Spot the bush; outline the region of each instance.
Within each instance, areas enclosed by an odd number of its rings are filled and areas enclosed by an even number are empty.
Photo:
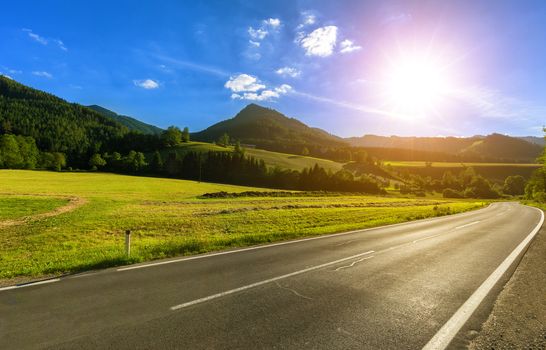
[[[444,198],[464,198],[463,194],[458,191],[455,190],[450,188],[446,188],[445,190],[444,188],[443,194],[442,192]]]

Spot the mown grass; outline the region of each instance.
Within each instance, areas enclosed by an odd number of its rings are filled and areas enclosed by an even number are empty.
[[[332,172],[336,172],[342,169],[343,165],[344,164],[333,161],[319,158],[298,155],[275,152],[258,149],[247,148],[245,151],[247,155],[253,156],[259,159],[263,159],[267,165],[273,167],[277,166],[284,169],[296,170],[300,171],[306,168],[310,168],[317,164],[327,170],[331,170]]]
[[[70,212],[0,229],[0,279],[8,279],[20,276],[32,277],[73,272],[185,254],[192,254],[281,240],[369,227],[465,211],[483,206],[485,202],[451,201],[439,199],[422,199],[366,196],[311,196],[304,194],[300,197],[251,197],[204,199],[199,197],[204,193],[258,191],[254,188],[169,179],[138,177],[96,173],[62,173],[30,171],[0,170],[0,198],[4,199],[23,194],[80,197],[86,199],[86,204]],[[123,248],[123,231],[130,228],[133,233],[131,258],[125,258]]]
[[[312,167],[316,164],[326,169],[335,172],[341,170],[344,164],[333,161],[319,158],[283,153],[251,148],[245,148],[245,154],[255,157],[259,159],[263,159],[267,166],[300,171],[306,168]],[[219,146],[211,143],[197,142],[193,142],[184,143],[176,147],[175,150],[181,155],[190,152],[207,152],[211,151],[218,152],[229,152],[233,151],[233,146],[225,147]],[[166,152],[162,155],[166,157]]]
[[[0,195],[0,221],[11,219],[11,220],[24,218],[24,217],[51,211],[67,203],[69,199],[47,197],[25,196],[5,196]]]

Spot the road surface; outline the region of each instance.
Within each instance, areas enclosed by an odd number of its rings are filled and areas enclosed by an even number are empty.
[[[513,203],[496,203],[478,211],[384,227],[199,256],[158,261],[55,279],[43,284],[0,290],[0,349],[46,348],[57,349],[140,349],[160,348],[183,349],[261,349],[408,349],[462,347],[486,318],[496,296],[515,268],[533,234],[544,220],[540,210]]]

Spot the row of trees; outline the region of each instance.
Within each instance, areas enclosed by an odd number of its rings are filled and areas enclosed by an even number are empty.
[[[59,152],[40,152],[37,147],[34,138],[27,136],[5,134],[0,136],[0,168],[23,169],[46,168],[46,169],[59,170],[66,166],[66,159],[64,154]]]
[[[216,152],[200,153],[194,152],[180,153],[173,150],[162,152],[156,151],[147,155],[141,152],[132,151],[125,155],[115,152],[111,154],[94,154],[89,161],[89,166],[93,169],[98,169],[115,172],[166,176],[185,179],[235,184],[298,190],[320,190],[345,192],[384,193],[379,182],[372,178],[367,176],[354,177],[352,173],[345,170],[341,170],[335,173],[326,170],[318,165],[302,171],[288,170],[277,168],[268,168],[263,160],[245,155],[243,151],[233,152]]]
[[[423,193],[427,191],[431,192],[433,191],[441,193],[447,198],[498,198],[503,195],[509,195],[516,196],[523,195],[525,190],[525,180],[521,175],[508,176],[505,180],[503,185],[495,184],[475,172],[471,166],[461,171],[456,175],[449,171],[445,172],[441,180],[433,180],[429,177],[424,177],[414,174],[409,175],[408,185],[402,185],[400,189],[402,193]]]

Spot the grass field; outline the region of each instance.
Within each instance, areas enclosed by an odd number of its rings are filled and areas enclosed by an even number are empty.
[[[484,206],[483,202],[448,201],[439,199],[425,199],[360,196],[249,197],[212,199],[201,199],[200,194],[220,191],[237,192],[257,190],[253,188],[179,180],[127,176],[98,173],[62,173],[35,171],[0,170],[0,205],[3,213],[0,222],[0,278],[6,283],[7,279],[24,276],[32,278],[142,261],[184,254],[191,254],[293,238],[375,226],[469,210]],[[132,256],[126,259],[123,249],[123,233],[127,228],[133,231]],[[27,215],[25,220],[12,225],[2,225],[9,218],[16,218]],[[56,211],[50,217],[43,214],[28,218],[29,213],[42,213],[55,207]]]
[[[272,167],[277,166],[281,168],[301,171],[305,168],[310,168],[317,164],[322,167],[333,172],[336,172],[342,169],[343,164],[334,161],[311,157],[269,151],[249,148],[250,149],[246,149],[245,154],[264,160],[267,165]]]
[[[343,164],[329,160],[311,157],[261,150],[263,149],[245,148],[245,154],[251,156],[264,160],[267,166],[272,167],[276,167],[277,166],[283,169],[297,170],[300,171],[306,168],[312,167],[316,164],[328,170],[335,172],[343,168]],[[198,142],[188,142],[180,145],[176,147],[176,150],[180,155],[188,152],[204,152],[213,151],[220,152],[233,151],[233,147],[229,147],[227,148],[210,143]]]

